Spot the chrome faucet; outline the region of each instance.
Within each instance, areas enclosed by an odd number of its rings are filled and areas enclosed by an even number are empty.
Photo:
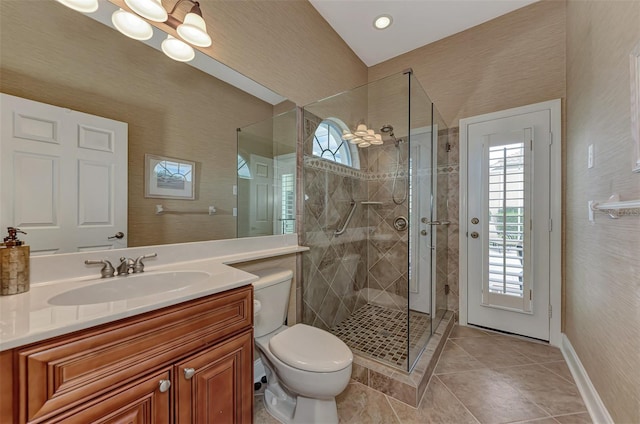
[[[135,259],[121,257],[119,265],[115,269],[109,260],[85,260],[85,264],[89,265],[100,264],[104,265],[101,271],[101,278],[110,278],[115,276],[113,275],[126,276],[130,273],[139,273],[144,272],[144,264],[141,260],[148,258],[157,257],[157,253],[152,253],[154,254],[142,255]]]
[[[124,276],[128,275],[130,270],[133,269],[134,260],[130,258],[122,257],[120,259],[120,263],[117,267],[117,275],[120,276]]]

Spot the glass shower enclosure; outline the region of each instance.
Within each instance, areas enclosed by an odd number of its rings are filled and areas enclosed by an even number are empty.
[[[407,71],[328,98],[304,107],[302,124],[303,174],[302,224],[299,230],[304,244],[311,249],[303,255],[303,322],[329,331],[341,338],[355,353],[409,373],[447,309],[446,287],[447,275],[447,179],[438,179],[439,145],[445,149],[447,129],[430,99],[411,72]]]

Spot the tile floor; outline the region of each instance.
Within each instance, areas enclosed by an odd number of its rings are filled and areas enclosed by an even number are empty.
[[[456,326],[451,333],[426,391],[418,408],[414,408],[354,381],[348,387],[337,399],[340,423],[404,424],[409,423],[450,423],[454,424],[477,423],[585,424],[591,421],[576,386],[559,350],[543,344],[469,328]],[[254,423],[259,424],[278,424],[264,409],[261,396],[257,395],[255,401]]]
[[[357,353],[370,357],[404,370],[408,370],[407,349],[407,311],[400,311],[373,304],[366,304],[353,313],[345,320],[330,330],[335,335]],[[409,350],[410,358],[414,360],[425,345],[431,330],[430,326],[431,320],[429,315],[410,310],[409,317]]]

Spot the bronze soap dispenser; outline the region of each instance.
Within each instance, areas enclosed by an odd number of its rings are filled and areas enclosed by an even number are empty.
[[[30,286],[29,279],[30,250],[29,246],[23,245],[23,242],[17,238],[17,233],[27,234],[18,228],[8,227],[9,236],[4,238],[4,243],[0,243],[0,295],[10,295],[17,294],[29,291]]]

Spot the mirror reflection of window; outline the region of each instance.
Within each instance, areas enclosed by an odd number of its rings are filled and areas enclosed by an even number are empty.
[[[280,218],[282,222],[282,234],[293,234],[295,231],[295,175],[290,173],[281,176],[281,214]]]
[[[352,158],[352,153],[349,145],[346,141],[342,140],[342,130],[348,128],[344,124],[334,118],[322,121],[316,130],[314,135],[313,148],[313,155],[331,161],[350,167],[356,167]]]
[[[238,172],[238,177],[241,178],[248,179],[252,179],[251,174],[247,161],[240,155],[238,155],[237,160],[238,160],[238,164],[237,168]]]

